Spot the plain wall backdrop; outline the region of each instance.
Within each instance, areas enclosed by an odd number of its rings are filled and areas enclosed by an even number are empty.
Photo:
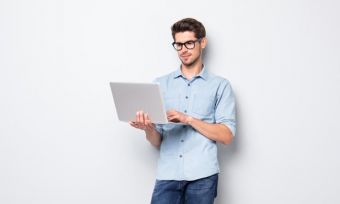
[[[0,204],[75,204],[149,203],[153,189],[158,151],[147,142],[142,131],[136,130],[117,120],[109,85],[109,81],[126,81],[141,82],[148,81],[177,69],[180,63],[172,46],[170,27],[176,21],[186,17],[195,17],[205,25],[209,42],[205,55],[205,65],[212,72],[230,80],[237,98],[238,132],[232,145],[219,145],[219,156],[221,168],[217,204],[321,204],[340,204],[340,147],[340,47],[340,2],[335,0],[290,0],[224,1],[180,0],[114,1],[103,0],[91,1],[70,0],[66,1],[22,0],[15,1],[0,0]]]

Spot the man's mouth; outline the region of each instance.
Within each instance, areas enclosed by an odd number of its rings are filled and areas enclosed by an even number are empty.
[[[185,55],[181,55],[182,58],[187,58],[191,56],[187,54]]]

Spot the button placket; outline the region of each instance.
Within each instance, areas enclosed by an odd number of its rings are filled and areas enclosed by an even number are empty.
[[[182,111],[186,114],[188,111],[188,110],[190,99],[189,97],[191,92],[191,85],[189,85],[193,82],[191,81],[189,82],[187,82],[186,93],[184,95],[185,100],[184,101],[184,111]]]

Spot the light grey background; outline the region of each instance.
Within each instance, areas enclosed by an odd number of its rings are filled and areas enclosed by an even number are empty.
[[[233,144],[219,147],[221,170],[217,204],[302,204],[335,204],[340,203],[340,148],[340,107],[340,2],[335,0],[298,0],[216,1],[180,0],[118,1],[88,1],[0,0],[0,204],[37,204],[148,203],[152,192],[158,151],[146,142],[142,132],[131,128],[126,124],[117,121],[108,81],[150,81],[156,77],[171,72],[179,66],[176,53],[171,46],[170,25],[183,17],[195,17],[205,24],[209,41],[206,56],[206,66],[213,72],[229,79],[237,96],[238,114],[238,133]]]

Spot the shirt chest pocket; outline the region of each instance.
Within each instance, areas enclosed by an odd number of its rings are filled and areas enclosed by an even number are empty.
[[[193,95],[192,112],[201,116],[208,117],[206,116],[210,116],[214,113],[215,107],[215,96],[211,94],[210,94],[197,93]]]

